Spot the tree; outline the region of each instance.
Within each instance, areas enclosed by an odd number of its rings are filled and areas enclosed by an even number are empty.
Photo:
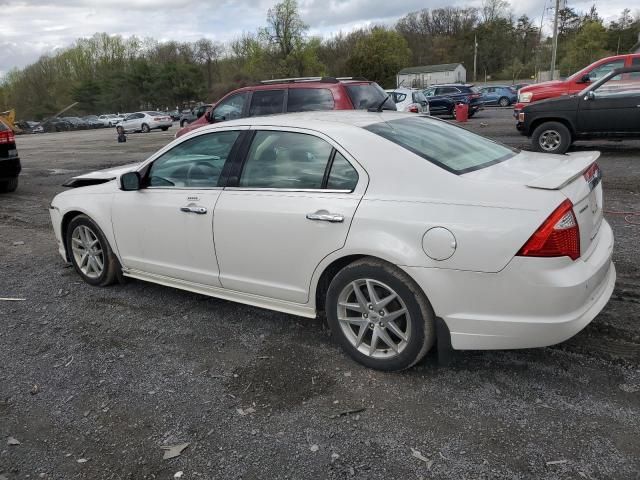
[[[195,46],[196,56],[198,60],[206,66],[207,78],[207,91],[211,90],[213,82],[213,69],[217,68],[218,60],[222,56],[223,50],[222,44],[203,38],[196,42]]]
[[[411,54],[407,42],[398,32],[381,27],[374,27],[368,34],[361,37],[356,43],[349,61],[349,65],[353,75],[365,77],[387,87],[396,87],[396,76],[400,69],[408,66]]]

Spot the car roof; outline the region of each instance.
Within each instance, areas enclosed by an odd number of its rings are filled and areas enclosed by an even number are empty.
[[[279,89],[316,88],[331,89],[338,88],[345,85],[366,85],[374,83],[373,81],[363,80],[339,80],[335,82],[319,81],[291,82],[287,81],[252,85],[243,87],[233,90],[228,93],[237,92]]]

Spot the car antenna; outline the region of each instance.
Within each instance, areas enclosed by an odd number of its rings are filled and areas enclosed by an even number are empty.
[[[375,109],[371,108],[369,110],[370,112],[374,112],[381,113],[383,109],[383,107],[386,102],[391,96],[391,95],[395,93],[398,88],[402,87],[402,84],[403,86],[405,80],[402,80],[399,85],[397,85],[393,91],[388,94],[387,95],[384,99]]]

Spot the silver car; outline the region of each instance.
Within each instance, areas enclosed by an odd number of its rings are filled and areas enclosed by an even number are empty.
[[[170,116],[161,112],[151,111],[144,111],[130,114],[125,117],[125,119],[116,124],[116,128],[121,128],[126,132],[140,132],[147,133],[154,129],[159,129],[166,131],[172,126],[173,122]]]

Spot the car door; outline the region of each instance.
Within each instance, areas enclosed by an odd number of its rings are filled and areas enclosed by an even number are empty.
[[[495,87],[490,87],[483,89],[483,98],[484,102],[488,104],[492,104],[496,103],[498,99],[498,95]]]
[[[423,91],[429,103],[429,107],[432,114],[437,114],[444,113],[449,111],[451,107],[451,102],[448,100],[441,97],[436,97],[436,88],[430,88]]]
[[[617,133],[623,135],[628,135],[640,133],[640,77],[634,77],[632,73],[626,73],[612,78],[593,90],[593,95],[585,95],[579,100],[578,127],[580,132],[595,133]]]
[[[299,304],[308,302],[311,277],[318,264],[330,253],[343,247],[353,216],[365,190],[368,179],[366,172],[333,141],[319,133],[293,128],[262,127],[254,131],[243,162],[236,167],[216,206],[214,218],[214,234],[220,269],[220,280],[224,288]]]
[[[113,197],[112,220],[117,247],[124,268],[205,285],[219,286],[219,272],[213,237],[213,217],[214,207],[220,195],[225,177],[222,172],[236,151],[236,142],[243,128],[236,128],[204,133],[186,140],[160,155],[141,170],[143,188],[136,191],[121,191]]]

